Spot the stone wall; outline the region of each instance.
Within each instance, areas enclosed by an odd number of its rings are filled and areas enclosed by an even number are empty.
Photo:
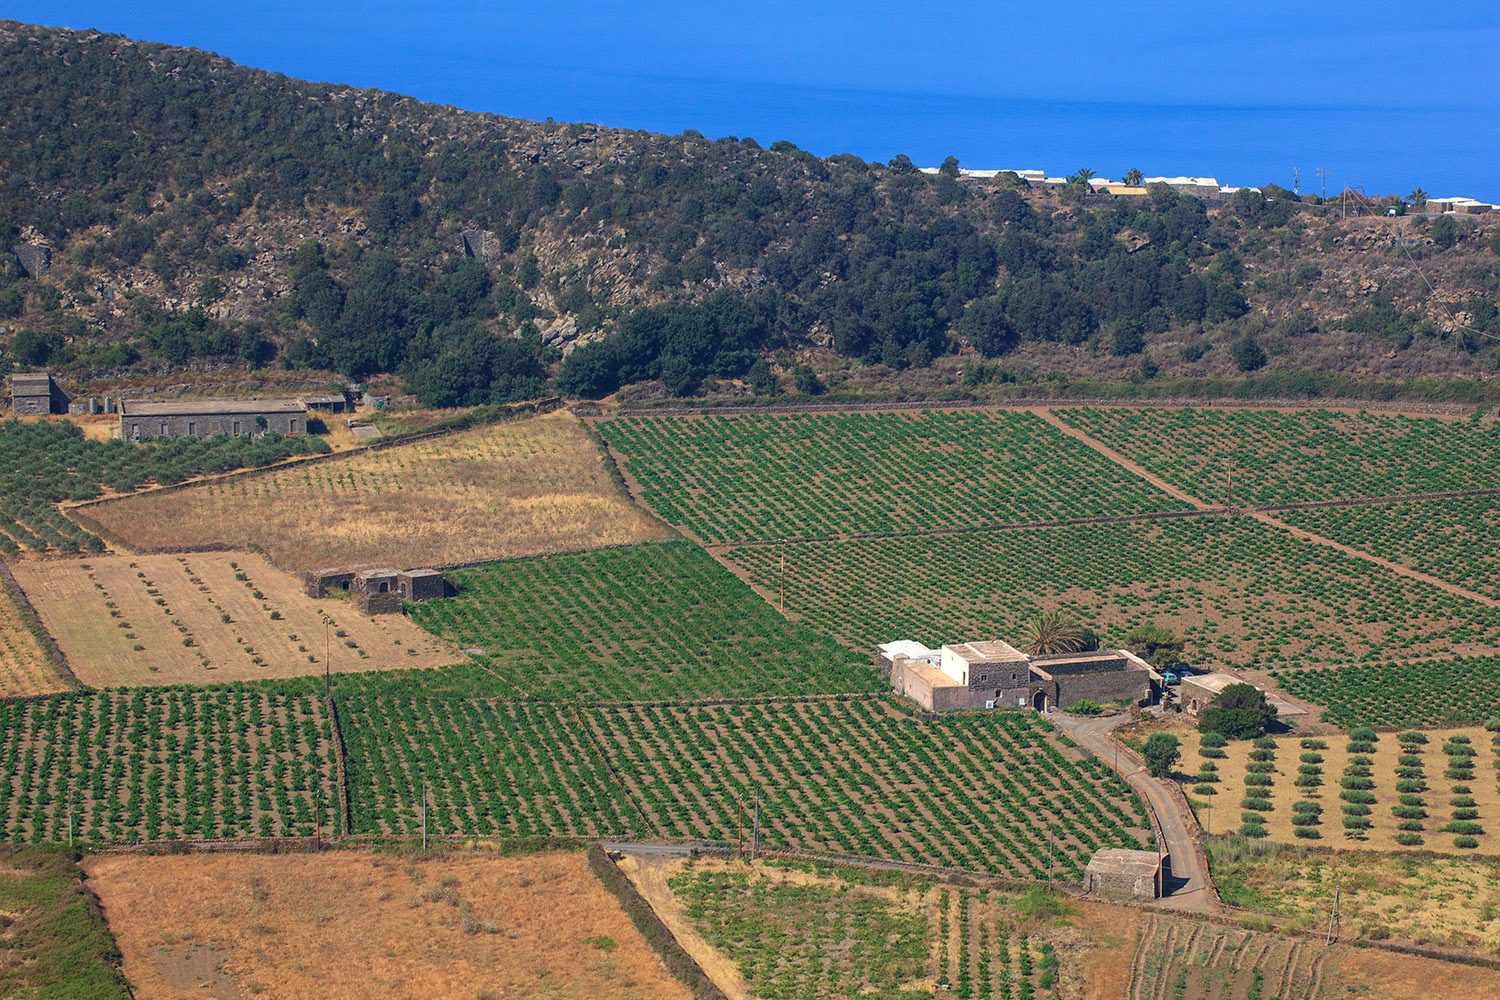
[[[1119,701],[1142,702],[1151,698],[1151,685],[1150,674],[1142,670],[1128,669],[1066,675],[1056,678],[1054,685],[1055,704],[1064,708],[1079,701],[1089,701],[1100,703]]]
[[[1156,879],[1146,876],[1136,876],[1126,873],[1091,870],[1087,872],[1085,890],[1090,893],[1114,897],[1141,900],[1152,900],[1157,898]]]

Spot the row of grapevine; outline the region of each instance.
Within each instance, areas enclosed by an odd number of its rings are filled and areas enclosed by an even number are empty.
[[[1189,658],[1242,668],[1290,668],[1487,654],[1500,644],[1500,609],[1486,607],[1248,518],[1195,518],[1161,523],[1133,523],[966,533],[961,535],[812,542],[785,546],[786,609],[818,630],[860,650],[900,636],[935,644],[986,635],[1012,635],[1040,610],[1060,608],[1093,626],[1106,640],[1140,623],[1167,623],[1186,638]],[[731,550],[727,557],[764,589],[777,593],[783,574],[780,546],[747,546]]]
[[[621,781],[661,835],[733,842],[741,833],[759,793],[763,844],[948,865],[1027,878],[1061,878],[1079,878],[1088,859],[1099,846],[1139,846],[1149,828],[1143,809],[1127,787],[1097,760],[1072,750],[1047,724],[1031,714],[1005,712],[917,721],[884,699],[854,701],[690,707],[600,707],[587,713]]]
[[[639,485],[645,501],[667,521],[688,528],[708,543],[923,530],[1182,509],[1181,503],[1030,413],[970,411],[798,415],[750,415],[700,418],[630,417],[603,422],[599,427],[611,447],[625,456],[625,468]]]
[[[339,804],[333,786],[334,761],[329,726],[319,699],[312,695],[229,689],[197,690],[179,688],[69,694],[0,702],[0,816],[4,836],[16,842],[77,840],[105,843],[201,837],[312,836],[320,824],[324,831],[337,827]]]
[[[720,697],[876,691],[882,686],[877,672],[838,645],[785,618],[699,548],[683,541],[493,563],[454,575],[460,591],[456,598],[413,605],[412,616],[419,624],[463,648],[481,650],[496,693],[597,701]]]
[[[1153,473],[1203,500],[1223,501],[1230,494],[1235,503],[1279,503],[1448,491],[1500,486],[1500,434],[1495,425],[1371,413],[1198,408],[1081,408],[1057,411],[1060,418],[1129,457]]]
[[[605,763],[589,746],[576,712],[552,706],[458,698],[420,698],[341,695],[338,700],[342,731],[345,736],[353,829],[356,833],[416,833],[422,829],[424,812],[428,831],[438,834],[641,836],[648,832],[608,773]]]
[[[1324,719],[1344,727],[1364,725],[1389,729],[1410,727],[1425,728],[1484,721],[1500,713],[1500,657],[1487,656],[1418,663],[1403,662],[1281,673],[1277,681],[1292,695],[1325,707]]]

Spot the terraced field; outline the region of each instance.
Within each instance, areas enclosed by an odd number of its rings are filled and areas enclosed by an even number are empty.
[[[479,658],[487,668],[489,693],[595,701],[736,697],[876,691],[883,687],[878,673],[865,661],[802,625],[789,622],[698,547],[681,541],[493,563],[452,575],[461,590],[456,597],[412,606],[413,620],[461,648],[483,651]]]
[[[1170,483],[1205,501],[1222,502],[1231,492],[1235,503],[1267,504],[1500,487],[1500,432],[1494,424],[1360,412],[1354,413],[1319,410],[1282,411],[1216,408],[1102,408],[1058,409],[1061,420],[1122,453]]]
[[[785,546],[787,611],[810,626],[858,650],[903,636],[934,644],[985,635],[1015,635],[1022,623],[1042,610],[1063,609],[1094,626],[1107,643],[1134,625],[1158,621],[1186,637],[1190,659],[1229,666],[1279,669],[1490,654],[1500,643],[1500,609],[1486,607],[1247,518],[1202,517],[1182,520],[967,533],[951,536],[816,542]],[[781,586],[781,546],[744,546],[730,550],[726,557],[772,594]]]
[[[1186,506],[1029,413],[1000,411],[923,411],[792,416],[762,415],[692,418],[629,417],[602,422],[599,428],[654,511],[709,543],[903,532],[1180,509]]]
[[[1145,918],[1127,1000],[1260,1000],[1267,997],[1283,1000],[1319,1000],[1341,995],[1327,965],[1335,954],[1305,939],[1184,920],[1153,914]]]
[[[145,495],[89,507],[88,517],[136,549],[155,550],[221,545],[262,550],[280,567],[300,571],[343,565],[376,564],[405,568],[463,563],[663,538],[667,532],[624,498],[606,473],[597,448],[572,413],[559,411],[253,476],[240,477],[170,493]]]

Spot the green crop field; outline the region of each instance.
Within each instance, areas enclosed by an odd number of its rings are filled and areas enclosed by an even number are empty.
[[[1336,508],[1323,508],[1282,512],[1276,516],[1295,526],[1426,573],[1481,594],[1500,599],[1500,552],[1495,544],[1500,538],[1500,505],[1495,497],[1475,497]]]
[[[1165,409],[1081,408],[1057,411],[1061,419],[1130,458],[1168,482],[1205,501],[1224,502],[1232,474],[1234,503],[1279,503],[1500,487],[1500,432],[1495,425],[1371,413],[1185,408]]]
[[[753,996],[767,1000],[800,1000],[807,997],[860,997],[875,1000],[919,1000],[933,993],[902,987],[927,975],[932,931],[927,914],[865,890],[826,883],[794,884],[741,871],[714,870],[702,871],[684,870],[670,879],[670,888],[704,938],[736,963]]]
[[[1500,609],[1486,607],[1248,518],[1205,517],[1155,523],[1130,523],[966,533],[962,535],[804,543],[786,546],[787,610],[815,629],[859,650],[903,636],[932,644],[984,637],[1014,637],[1027,619],[1044,609],[1063,608],[1094,627],[1107,643],[1137,624],[1158,621],[1186,637],[1189,657],[1201,663],[1272,669],[1487,654],[1500,644]],[[780,546],[744,547],[729,551],[728,558],[774,592],[780,579]]]
[[[250,836],[313,836],[318,808],[325,832],[337,827],[339,797],[333,792],[335,767],[330,731],[320,699],[311,695],[234,689],[196,690],[173,688],[70,694],[0,702],[0,819],[5,837],[16,842],[66,841],[70,822],[74,838],[94,842]]]
[[[877,534],[1178,509],[1184,505],[1033,415],[1021,412],[927,411],[796,416],[755,415],[695,418],[623,418],[600,423],[600,429],[640,488],[643,498],[659,515],[710,543],[859,534]]]
[[[598,701],[878,691],[881,678],[867,663],[803,626],[791,623],[698,547],[682,541],[493,563],[452,575],[460,590],[455,598],[413,605],[412,615],[421,625],[465,648],[483,650],[495,693]]]
[[[105,491],[128,492],[149,483],[170,484],[203,474],[269,464],[292,455],[327,451],[327,445],[315,437],[211,438],[178,439],[131,444],[121,440],[99,441],[86,439],[77,425],[67,421],[26,423],[13,420],[0,424],[0,554],[14,554],[20,550],[72,552],[102,550],[99,540],[63,516],[54,505],[61,500],[89,500]]]
[[[600,744],[629,792],[660,835],[734,842],[741,828],[740,808],[751,809],[756,790],[762,795],[762,844],[957,866],[1025,878],[1045,878],[1050,855],[1059,877],[1079,877],[1088,858],[1100,846],[1137,846],[1149,837],[1146,817],[1131,791],[1100,762],[1068,748],[1049,725],[1030,714],[1009,712],[918,720],[886,699],[695,707],[670,706],[602,707],[589,712]]]
[[[1482,722],[1500,714],[1500,657],[1490,656],[1429,663],[1396,662],[1319,671],[1286,672],[1279,675],[1279,682],[1290,694],[1326,707],[1326,720],[1342,726],[1372,726],[1382,728],[1429,727]]]
[[[454,834],[640,836],[645,827],[611,779],[604,763],[590,748],[578,712],[570,708],[478,699],[351,695],[337,698],[346,743],[352,826],[356,833],[416,833],[421,830],[423,781],[428,789],[428,822],[431,832]]]

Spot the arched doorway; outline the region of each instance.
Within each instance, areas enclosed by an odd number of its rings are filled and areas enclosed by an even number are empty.
[[[1047,705],[1047,693],[1043,690],[1038,690],[1033,694],[1032,701],[1032,707],[1039,712],[1045,713]]]

